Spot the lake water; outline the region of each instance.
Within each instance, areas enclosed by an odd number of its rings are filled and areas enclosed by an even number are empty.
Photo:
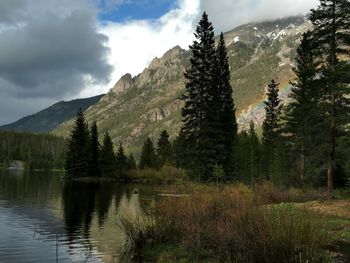
[[[116,183],[104,183],[96,184],[88,183],[66,182],[60,178],[60,173],[51,173],[4,171],[0,171],[0,262],[20,263],[29,262],[119,262],[119,255],[124,243],[124,236],[120,221],[120,217],[136,217],[144,215],[149,207],[155,201],[155,191],[151,187],[131,185],[123,185]]]

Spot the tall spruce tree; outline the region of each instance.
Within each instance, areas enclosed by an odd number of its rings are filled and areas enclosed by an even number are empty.
[[[89,131],[87,123],[86,123],[84,114],[80,109],[77,114],[74,123],[68,142],[67,149],[66,162],[65,166],[66,172],[69,177],[85,177],[89,175],[90,161],[90,150],[89,146],[90,144],[89,135]]]
[[[192,57],[190,60],[190,66],[186,71],[185,75],[186,81],[186,91],[182,98],[185,104],[182,113],[183,120],[182,133],[191,152],[191,156],[192,160],[189,168],[192,175],[204,180],[210,179],[214,165],[217,163],[215,133],[215,121],[217,109],[215,105],[216,102],[213,95],[217,94],[213,76],[215,72],[216,59],[216,55],[213,26],[209,20],[207,14],[203,13],[202,18],[197,27],[195,35],[196,39],[190,49],[192,52]]]
[[[258,178],[260,173],[260,144],[258,136],[256,132],[254,123],[252,120],[250,123],[248,134],[249,141],[250,159],[249,163],[250,169],[249,168],[250,176],[250,183],[252,187],[260,178]]]
[[[217,117],[215,121],[215,127],[216,135],[215,142],[217,150],[216,154],[217,164],[222,165],[225,172],[226,178],[232,178],[233,174],[233,153],[234,139],[237,133],[237,124],[235,114],[235,108],[232,93],[233,95],[232,87],[230,83],[230,67],[229,67],[227,51],[223,33],[221,33],[217,49],[216,71],[213,79],[217,89],[217,94],[213,97],[215,105],[214,108],[218,111],[213,115]]]
[[[157,160],[154,146],[152,140],[148,137],[145,141],[143,146],[141,156],[140,163],[139,165],[140,169],[151,168],[157,168]]]
[[[163,130],[158,141],[157,146],[157,154],[158,164],[160,168],[166,164],[170,164],[172,160],[172,146],[170,142],[169,141],[169,136],[166,130]]]
[[[116,155],[116,166],[118,174],[121,177],[125,177],[127,169],[127,158],[124,153],[124,149],[122,143],[120,143],[117,154]]]
[[[135,159],[132,153],[128,156],[127,161],[127,168],[130,172],[130,170],[134,170],[137,169],[137,164]]]
[[[101,173],[102,177],[114,177],[116,173],[115,174],[116,167],[115,156],[113,148],[113,144],[111,139],[107,131],[106,131],[104,136],[103,143],[100,153],[100,161]]]
[[[276,83],[274,79],[268,84],[267,99],[264,103],[265,105],[266,116],[262,126],[263,130],[262,137],[263,135],[263,142],[264,146],[274,145],[274,143],[279,136],[279,125],[280,105],[280,101],[278,93],[278,88],[279,84]]]
[[[270,166],[272,162],[275,155],[274,151],[275,151],[280,135],[280,127],[279,123],[280,111],[280,100],[278,96],[278,88],[279,84],[276,83],[273,79],[268,85],[267,99],[265,102],[265,106],[266,116],[262,126],[262,137],[264,153],[264,161],[266,169],[265,170],[265,176],[272,180],[270,172],[271,171]]]
[[[173,157],[174,165],[178,168],[189,169],[189,167],[191,167],[191,161],[189,154],[192,150],[189,148],[184,135],[181,131],[178,136],[174,139],[172,148],[173,150]]]
[[[90,130],[90,149],[91,153],[90,168],[90,176],[95,177],[100,177],[100,167],[99,163],[100,145],[98,139],[98,131],[96,122],[93,122],[93,123]]]
[[[333,189],[334,173],[335,168],[337,136],[343,127],[344,123],[348,122],[350,109],[349,106],[349,85],[350,81],[349,74],[349,64],[341,60],[342,55],[350,55],[350,2],[347,0],[320,0],[319,8],[311,10],[311,14],[310,19],[313,24],[314,28],[312,35],[314,43],[316,44],[316,49],[319,53],[319,57],[322,58],[322,67],[320,76],[323,83],[323,97],[322,106],[324,110],[324,118],[328,128],[328,133],[329,149],[327,174],[328,182],[328,192],[332,193]]]
[[[312,151],[316,151],[315,145],[319,145],[316,141],[320,130],[322,130],[320,126],[322,124],[319,103],[320,105],[320,84],[321,84],[317,78],[317,71],[319,64],[315,56],[310,30],[303,34],[300,45],[297,49],[296,66],[292,69],[296,77],[291,83],[292,87],[290,96],[291,102],[285,107],[284,116],[284,125],[283,130],[285,135],[292,144],[294,150],[299,157],[298,164],[299,180],[304,183],[306,172],[306,158]]]

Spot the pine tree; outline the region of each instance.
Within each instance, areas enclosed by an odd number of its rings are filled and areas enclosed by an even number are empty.
[[[169,141],[169,136],[166,130],[163,130],[158,141],[157,148],[157,154],[158,164],[160,168],[166,164],[170,164],[172,160],[172,147],[170,142]]]
[[[137,165],[134,157],[132,153],[128,156],[127,161],[127,168],[130,172],[130,170],[135,170],[137,169]]]
[[[318,52],[318,57],[322,58],[321,78],[323,85],[323,97],[322,106],[324,110],[324,118],[328,128],[329,150],[327,176],[328,180],[328,191],[330,195],[333,190],[334,172],[335,168],[336,154],[337,135],[349,119],[350,105],[348,96],[350,79],[349,74],[349,64],[341,60],[341,56],[350,54],[349,45],[350,47],[350,4],[348,0],[320,0],[320,4],[317,9],[311,10],[311,15],[310,19],[313,24],[314,28],[312,33],[313,41],[316,45],[316,49]]]
[[[100,155],[100,161],[101,173],[103,177],[114,177],[115,175],[116,162],[115,161],[115,156],[113,148],[113,144],[111,139],[107,131],[106,132],[104,136],[103,143],[103,144],[101,148]]]
[[[234,174],[236,175],[236,179],[237,179],[248,184],[251,183],[251,168],[250,166],[251,162],[251,158],[250,139],[248,134],[245,130],[236,135],[236,137],[234,147],[235,156],[234,157]]]
[[[215,67],[216,71],[214,77],[217,93],[214,97],[215,106],[218,112],[214,114],[217,117],[215,125],[216,137],[215,141],[217,149],[216,155],[217,163],[223,166],[227,178],[232,178],[233,174],[233,153],[234,139],[237,132],[237,124],[235,114],[235,108],[232,95],[233,91],[230,82],[230,71],[226,46],[223,33],[221,33],[217,49],[217,66]]]
[[[266,166],[265,174],[268,175],[270,169],[269,167],[275,155],[274,152],[276,148],[277,141],[279,140],[280,134],[279,116],[280,114],[280,100],[278,96],[278,85],[273,79],[268,86],[267,99],[265,102],[265,106],[266,116],[262,126],[263,131],[262,133],[263,149],[264,147],[265,168]]]
[[[93,122],[93,123],[90,130],[90,149],[91,153],[90,170],[90,176],[95,177],[100,177],[101,174],[100,173],[99,156],[100,152],[100,145],[98,141],[98,131],[96,122]]]
[[[195,35],[196,39],[190,49],[192,52],[192,57],[190,60],[190,66],[186,71],[185,76],[186,80],[186,91],[182,98],[185,104],[182,113],[183,120],[182,133],[191,152],[192,163],[190,169],[191,174],[207,181],[211,177],[213,168],[217,160],[216,156],[215,127],[214,128],[215,120],[215,101],[212,96],[216,91],[213,78],[216,61],[216,55],[213,26],[209,20],[207,14],[204,13],[197,27]]]
[[[188,153],[192,151],[189,149],[184,136],[182,132],[180,132],[178,136],[174,139],[173,146],[173,157],[174,165],[178,168],[189,169],[189,167],[192,167],[191,160]]]
[[[263,143],[265,146],[268,145],[273,145],[276,139],[278,138],[279,134],[279,126],[280,104],[280,100],[278,96],[278,88],[279,84],[276,83],[273,79],[268,86],[267,99],[264,103],[265,105],[266,116],[262,126],[263,130]]]
[[[299,174],[299,178],[302,183],[305,179],[306,169],[306,159],[307,155],[316,150],[314,146],[319,144],[315,142],[320,130],[324,130],[319,126],[322,123],[319,105],[320,101],[320,83],[317,79],[317,69],[320,65],[316,60],[313,48],[313,44],[311,38],[311,32],[309,31],[303,34],[300,45],[297,49],[296,66],[293,70],[296,76],[295,80],[291,81],[292,88],[290,96],[291,101],[286,107],[284,113],[284,125],[283,130],[289,141],[291,141],[295,150],[299,156],[298,166]]]
[[[139,165],[140,169],[150,168],[154,168],[153,169],[157,167],[157,160],[155,152],[155,149],[152,140],[148,137],[144,143],[142,150],[141,156],[140,163]]]
[[[85,177],[89,175],[90,162],[89,135],[89,131],[88,126],[86,123],[84,114],[80,109],[76,116],[72,130],[70,135],[70,139],[68,140],[66,162],[65,166],[68,177]]]
[[[249,141],[250,159],[249,163],[250,169],[250,183],[252,187],[259,178],[259,174],[260,168],[259,170],[260,161],[260,157],[259,159],[260,153],[260,145],[259,140],[257,134],[255,130],[255,126],[253,121],[251,121],[250,124],[248,135]]]
[[[116,157],[116,166],[118,173],[120,177],[125,177],[127,169],[127,158],[124,153],[124,149],[122,145],[122,143],[120,143]]]

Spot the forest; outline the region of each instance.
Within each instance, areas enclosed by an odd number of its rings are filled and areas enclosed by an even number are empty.
[[[347,59],[350,54],[349,26],[347,9],[349,5],[345,2],[321,5],[319,9],[311,11],[310,20],[315,27],[303,34],[296,52],[294,72],[296,78],[289,80],[292,89],[288,103],[283,104],[279,97],[279,84],[274,80],[265,80],[267,84],[265,107],[266,117],[261,128],[257,129],[252,121],[249,130],[238,132],[234,94],[235,87],[230,84],[231,75],[226,46],[223,33],[216,42],[213,26],[205,12],[195,32],[196,39],[190,47],[192,54],[189,66],[185,73],[186,89],[182,97],[184,105],[182,112],[182,127],[177,137],[170,143],[168,133],[163,130],[156,147],[149,138],[145,140],[138,167],[132,154],[127,158],[121,141],[117,153],[113,153],[113,145],[107,131],[104,136],[102,146],[99,143],[96,123],[89,129],[82,112],[78,113],[68,146],[66,170],[73,177],[88,176],[97,176],[127,178],[136,167],[140,170],[148,169],[161,170],[163,166],[170,167],[184,171],[188,179],[198,182],[218,182],[226,183],[239,181],[252,186],[256,183],[270,181],[274,186],[284,187],[297,186],[327,187],[330,195],[335,187],[343,188],[349,185],[350,171],[350,146],[349,125],[350,102],[349,98],[350,66]]]
[[[8,167],[11,161],[17,160],[25,162],[25,169],[32,170],[36,169],[45,170],[59,169],[64,170],[64,165],[66,153],[66,143],[65,139],[47,134],[36,134],[21,132],[0,131],[0,162],[3,166]]]
[[[234,94],[237,87],[230,85],[235,70],[229,62],[227,46],[223,32],[216,38],[213,25],[205,11],[195,30],[195,39],[190,47],[191,58],[185,73],[185,90],[182,95],[181,128],[175,138],[171,139],[166,129],[155,135],[157,141],[145,138],[140,156],[127,150],[130,141],[125,138],[117,142],[112,140],[109,131],[98,127],[98,120],[89,124],[82,109],[77,112],[68,140],[44,134],[0,132],[0,163],[6,168],[12,160],[24,160],[27,169],[65,169],[65,178],[62,199],[64,218],[72,227],[65,229],[80,238],[78,230],[83,225],[83,235],[89,235],[94,212],[99,216],[98,224],[102,226],[110,205],[120,208],[123,204],[117,200],[112,201],[111,180],[119,187],[131,182],[133,200],[139,200],[140,183],[149,183],[155,193],[152,199],[142,198],[144,213],[138,214],[131,208],[127,207],[129,214],[112,223],[114,228],[123,231],[123,245],[120,262],[287,262],[291,263],[310,262],[349,262],[350,258],[350,78],[350,2],[346,0],[320,0],[320,5],[311,11],[309,19],[313,27],[302,35],[295,53],[294,76],[290,81],[291,91],[287,103],[282,102],[279,92],[278,75],[273,79],[266,73],[266,79],[259,80],[266,85],[265,118],[261,127],[256,127],[252,120],[248,130],[239,130],[236,117],[237,105]],[[236,65],[253,56],[252,50],[248,50],[244,57],[235,59]],[[101,196],[94,193],[107,182]],[[89,248],[95,248],[95,243],[89,241]],[[245,48],[238,43],[236,48]],[[255,72],[244,72],[253,76]],[[138,202],[137,209],[142,210]]]

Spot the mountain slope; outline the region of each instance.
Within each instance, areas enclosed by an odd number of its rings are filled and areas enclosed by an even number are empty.
[[[97,104],[86,111],[86,115],[89,122],[96,120],[101,132],[108,130],[115,144],[123,142],[127,149],[138,152],[146,136],[156,139],[163,129],[167,129],[171,138],[177,134],[181,125],[181,117],[180,110],[183,104],[179,98],[184,91],[184,73],[189,64],[190,52],[179,47],[175,47],[164,54],[163,58],[155,58],[145,70],[137,76],[133,77],[129,74],[124,75],[111,90]],[[274,78],[281,82],[282,94],[284,99],[288,93],[288,81],[292,76],[293,59],[301,34],[312,26],[305,17],[294,17],[274,21],[243,25],[225,33],[231,71],[231,79],[240,127],[245,128],[251,119],[258,124],[261,123],[264,113],[261,102],[264,98],[264,90],[267,82]],[[68,136],[73,121],[68,121],[55,130],[56,134]]]
[[[0,130],[22,131],[35,132],[50,132],[57,128],[59,125],[75,116],[80,107],[84,111],[88,109],[91,106],[96,104],[104,95],[100,95],[94,97],[69,101],[68,102],[62,101],[55,104],[33,115],[27,116],[13,123],[2,126],[0,126]]]

